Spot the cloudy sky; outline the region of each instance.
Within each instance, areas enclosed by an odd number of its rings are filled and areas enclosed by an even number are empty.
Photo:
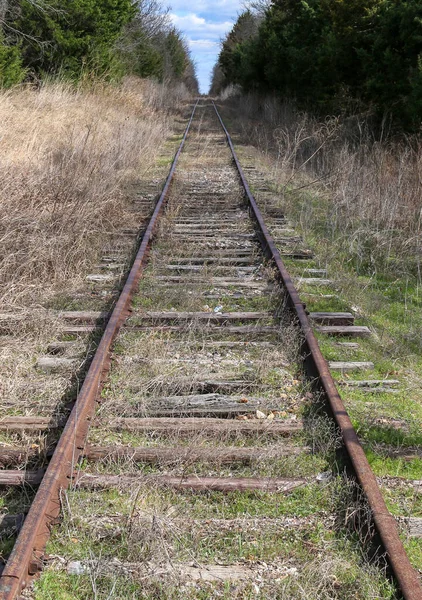
[[[243,4],[242,0],[217,0],[212,2],[207,0],[186,1],[180,0],[170,0],[172,22],[177,28],[182,31],[189,43],[193,58],[197,65],[197,71],[201,93],[207,93],[210,85],[211,72],[219,52],[219,42],[232,27]]]

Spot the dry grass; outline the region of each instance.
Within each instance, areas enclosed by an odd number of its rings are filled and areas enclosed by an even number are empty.
[[[54,531],[47,554],[55,557],[50,569],[45,571],[35,593],[39,600],[50,597],[107,598],[136,597],[151,598],[259,598],[350,598],[381,597],[382,584],[371,571],[360,586],[362,575],[357,553],[345,549],[341,557],[336,556],[335,532],[317,526],[316,518],[323,516],[325,522],[330,510],[328,486],[304,486],[290,496],[263,494],[184,494],[158,487],[144,476],[153,473],[242,475],[246,476],[315,474],[328,468],[324,457],[293,453],[277,462],[275,456],[285,443],[282,439],[264,441],[223,433],[212,437],[201,431],[187,439],[175,432],[163,436],[154,431],[144,434],[107,430],[107,420],[112,414],[140,416],[159,402],[162,395],[195,392],[200,381],[208,378],[245,382],[241,404],[248,405],[248,394],[267,395],[280,403],[280,413],[267,416],[296,416],[303,402],[299,381],[286,369],[297,357],[299,342],[292,327],[284,323],[280,332],[270,332],[275,346],[213,346],[215,342],[236,343],[240,338],[226,334],[224,326],[213,332],[194,320],[180,331],[123,331],[117,339],[112,369],[97,417],[105,424],[91,434],[91,442],[138,445],[184,446],[188,460],[174,459],[143,467],[131,459],[107,458],[93,468],[100,472],[127,472],[138,476],[131,487],[122,481],[120,488],[99,493],[72,490],[62,496],[64,518],[62,528]],[[195,192],[195,206],[205,197],[213,207],[212,189],[217,186],[228,205],[240,202],[238,186],[233,184],[233,171],[226,167],[227,154],[213,150],[210,140],[205,138],[201,122],[197,130],[198,138],[192,136],[182,159],[174,201],[162,225],[162,237],[156,241],[153,257],[134,303],[136,309],[129,322],[133,324],[147,310],[205,310],[203,302],[209,302],[208,311],[221,302],[226,310],[279,310],[281,299],[247,295],[235,301],[223,289],[214,294],[213,303],[202,295],[212,287],[209,282],[222,268],[211,264],[202,269],[203,282],[194,286],[189,273],[176,285],[153,283],[153,274],[168,273],[167,263],[201,249],[181,242],[176,235],[166,242],[166,234],[182,214],[177,197]],[[225,468],[217,462],[189,463],[189,449],[195,446],[221,448],[234,443],[239,446],[255,443],[263,446],[266,458],[249,467]],[[237,583],[228,581],[192,582],[185,574],[194,564],[245,566],[253,575]],[[316,447],[318,431],[323,430],[325,435],[323,451],[331,450],[333,433],[315,421],[312,441]],[[79,561],[83,568],[82,576],[68,575],[69,561]],[[246,212],[235,220],[238,231],[244,231],[249,219]],[[294,527],[287,531],[286,521],[293,521],[302,514],[304,529]],[[261,269],[259,285],[265,286],[272,278],[268,269]],[[221,272],[243,281],[233,264]],[[115,568],[110,581],[101,569],[112,561]],[[253,519],[254,515],[276,517],[269,526],[265,519]],[[82,470],[93,471],[90,463],[81,465]],[[301,450],[303,440],[293,440]],[[249,394],[251,382],[256,385],[255,391]],[[260,416],[253,409],[252,418]]]
[[[45,85],[38,91],[23,87],[0,95],[0,116],[3,157],[0,167],[2,186],[0,201],[0,237],[2,245],[0,276],[2,287],[0,310],[22,307],[41,302],[50,294],[64,285],[67,289],[84,274],[104,243],[104,233],[115,231],[128,223],[133,226],[133,216],[128,207],[129,185],[134,184],[151,168],[163,139],[170,134],[170,119],[166,113],[166,103],[173,101],[177,107],[182,101],[179,90],[174,98],[165,89],[151,83],[129,80],[120,88],[98,85],[86,90],[55,83]]]
[[[168,170],[168,158],[174,154],[173,144],[162,145],[175,129],[175,117],[186,97],[183,88],[172,90],[148,81],[128,79],[118,88],[99,83],[77,88],[61,83],[48,83],[38,90],[22,87],[0,94],[0,132],[2,144],[0,207],[0,237],[2,248],[0,259],[0,355],[1,359],[0,388],[3,408],[9,412],[29,414],[54,411],[69,388],[71,377],[75,383],[88,351],[77,345],[77,363],[72,373],[45,374],[34,368],[39,354],[45,354],[47,344],[59,338],[63,324],[50,308],[62,308],[71,300],[75,307],[103,310],[113,297],[113,289],[119,281],[95,288],[84,280],[87,274],[98,272],[95,268],[107,246],[122,248],[122,263],[127,263],[133,248],[134,238],[119,236],[122,229],[140,229]],[[162,166],[156,166],[159,155],[165,156]]]
[[[242,128],[246,139],[277,159],[272,168],[283,192],[300,192],[302,210],[299,216],[302,227],[306,230],[315,229],[315,220],[321,221],[321,234],[328,238],[341,238],[345,249],[356,261],[357,265],[374,272],[382,270],[416,275],[421,280],[421,238],[422,215],[420,208],[420,185],[422,174],[422,150],[419,137],[395,139],[387,130],[376,131],[365,115],[359,115],[345,119],[331,118],[322,121],[297,111],[291,103],[281,101],[273,97],[262,98],[252,95],[234,97],[228,104],[245,120],[237,119],[235,123]],[[293,195],[293,201],[297,204],[298,195]]]

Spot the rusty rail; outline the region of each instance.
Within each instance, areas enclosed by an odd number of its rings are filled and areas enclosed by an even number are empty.
[[[131,299],[137,288],[147,259],[152,239],[167,198],[168,192],[173,179],[178,160],[183,148],[192,123],[199,100],[194,107],[182,140],[174,159],[166,182],[143,238],[124,287],[108,322],[76,402],[64,429],[15,544],[12,552],[0,579],[0,600],[13,600],[27,584],[31,576],[35,575],[41,570],[45,545],[50,535],[51,526],[60,514],[60,491],[70,485],[74,468],[83,450],[102,382],[110,367],[110,354],[113,342],[129,313]]]
[[[395,580],[405,600],[422,600],[422,588],[416,571],[411,564],[400,539],[396,521],[387,508],[376,479],[367,459],[343,402],[339,394],[326,361],[323,356],[303,304],[278,250],[266,226],[261,212],[251,191],[235,151],[234,145],[214,102],[214,109],[224,132],[253,216],[258,229],[258,236],[264,252],[276,267],[278,276],[287,293],[288,302],[298,321],[304,336],[306,356],[310,372],[315,376],[326,398],[336,424],[339,428],[348,458],[369,505],[375,526],[380,538]]]
[[[157,204],[122,292],[105,330],[77,400],[59,441],[7,564],[0,579],[0,600],[14,600],[28,582],[42,567],[44,549],[50,534],[50,529],[60,513],[60,491],[70,485],[76,462],[82,454],[98,396],[110,365],[110,354],[113,342],[129,313],[131,298],[136,290],[148,257],[149,250],[158,221],[163,209],[178,161],[190,129],[199,102],[196,102],[179,148],[176,154],[165,185]],[[215,111],[224,132],[249,203],[250,210],[257,227],[258,236],[264,252],[275,264],[280,281],[286,289],[289,307],[295,315],[303,332],[309,369],[324,393],[336,423],[342,435],[346,452],[372,512],[374,523],[388,557],[395,578],[405,600],[422,600],[422,592],[417,575],[410,563],[399,538],[397,526],[394,519],[387,509],[376,481],[322,354],[299,295],[264,222],[263,217],[249,188],[229,134],[214,103]]]

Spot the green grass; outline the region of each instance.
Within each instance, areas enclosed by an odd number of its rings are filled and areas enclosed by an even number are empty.
[[[135,576],[116,574],[99,575],[94,566],[91,576],[68,575],[62,562],[43,573],[35,589],[35,600],[79,598],[91,598],[94,584],[99,598],[175,598],[267,598],[358,599],[373,597],[387,600],[394,598],[392,587],[375,569],[364,565],[356,542],[345,538],[343,533],[324,521],[336,504],[339,491],[338,481],[325,486],[309,486],[296,490],[288,496],[261,492],[195,494],[145,488],[140,491],[69,492],[63,524],[54,530],[47,549],[49,555],[64,556],[69,560],[118,560],[141,563],[163,561],[163,548],[174,563],[231,564],[260,565],[264,562],[294,567],[287,575],[270,574],[258,580],[258,589],[247,582],[233,582],[186,584],[163,580],[143,579],[140,583]],[[303,517],[305,521],[287,527],[264,521],[268,518]],[[249,519],[222,526],[220,520],[213,524],[213,519],[240,519]],[[265,518],[254,524],[253,517]],[[133,524],[127,528],[129,518]]]
[[[392,458],[384,456],[380,453],[375,452],[372,450],[366,449],[366,455],[373,470],[376,475],[381,477],[386,476],[417,480],[422,479],[422,459],[418,458],[413,458],[409,460],[406,460],[402,458]]]

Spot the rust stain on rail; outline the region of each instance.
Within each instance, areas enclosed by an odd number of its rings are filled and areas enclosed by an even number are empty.
[[[389,563],[404,600],[422,600],[422,589],[417,572],[411,564],[400,539],[397,525],[395,520],[388,510],[375,477],[330,372],[327,362],[323,356],[302,302],[277,248],[266,226],[261,212],[251,191],[235,151],[234,145],[214,102],[214,109],[224,132],[255,221],[258,227],[258,235],[264,252],[273,262],[277,268],[279,279],[286,290],[289,304],[298,320],[304,336],[308,362],[325,395],[336,423],[341,433],[345,449],[354,471],[368,502],[376,529],[379,535]]]
[[[68,420],[0,580],[0,600],[12,600],[18,596],[21,590],[42,567],[43,554],[51,529],[60,512],[60,489],[69,487],[76,463],[83,452],[90,424],[95,410],[95,406],[102,384],[110,366],[110,357],[113,341],[127,317],[132,297],[136,290],[148,257],[151,242],[166,200],[179,157],[190,129],[198,102],[196,103],[163,190],[147,229],[121,295],[110,318],[76,403]],[[422,591],[417,574],[411,565],[399,537],[396,522],[387,509],[374,475],[367,460],[311,327],[305,308],[266,226],[262,215],[251,192],[235,152],[233,144],[215,105],[215,111],[223,129],[248,200],[252,216],[257,226],[257,231],[264,253],[275,263],[280,281],[286,289],[289,306],[297,318],[304,335],[308,367],[327,399],[330,409],[343,438],[345,448],[357,478],[365,494],[372,513],[374,522],[398,585],[405,600],[422,600]]]
[[[69,486],[74,468],[83,450],[97,400],[102,384],[110,366],[110,355],[113,341],[127,317],[132,297],[137,288],[148,256],[150,245],[166,200],[174,175],[178,160],[188,135],[199,100],[194,107],[182,140],[174,159],[166,182],[144,235],[139,249],[121,294],[108,322],[74,407],[67,422],[11,554],[0,578],[0,600],[13,600],[27,584],[30,578],[42,569],[42,561],[45,545],[50,535],[50,530],[60,512],[60,490]]]

